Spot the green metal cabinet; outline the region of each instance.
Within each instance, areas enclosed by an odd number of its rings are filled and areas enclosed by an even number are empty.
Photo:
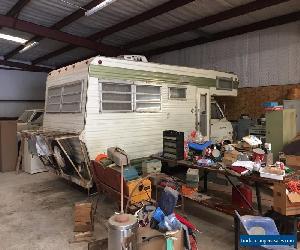
[[[272,151],[274,156],[274,160],[278,160],[278,153],[282,151],[284,145],[288,143],[296,137],[296,109],[285,109],[281,111],[271,111],[266,113],[266,142],[271,143]]]

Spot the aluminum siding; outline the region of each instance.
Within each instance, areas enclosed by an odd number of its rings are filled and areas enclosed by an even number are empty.
[[[79,80],[84,80],[83,96],[82,109],[82,113],[48,113],[46,112],[44,116],[43,127],[45,131],[52,131],[69,132],[80,133],[84,129],[85,113],[86,96],[88,73],[88,64],[83,62],[76,64],[76,67],[70,67],[63,69],[54,71],[49,74],[47,79],[46,88],[46,95],[45,100],[47,100],[47,91],[48,87],[52,86],[61,85],[67,83],[73,82]]]
[[[195,113],[193,113],[196,103],[196,86],[187,86],[187,101],[168,100],[168,85],[163,84],[161,89],[162,101],[162,111],[155,113],[140,113],[136,112],[130,113],[99,113],[99,106],[98,78],[90,76],[89,80],[87,107],[87,114],[85,130],[85,139],[91,160],[95,158],[98,153],[106,152],[107,147],[117,146],[124,149],[129,155],[130,159],[144,157],[162,151],[162,134],[163,130],[173,129],[187,133],[195,128]]]

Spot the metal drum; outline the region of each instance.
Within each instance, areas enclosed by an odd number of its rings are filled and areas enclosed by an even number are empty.
[[[108,250],[137,250],[137,233],[138,225],[137,218],[134,216],[130,214],[121,214],[119,215],[114,215],[109,219],[108,224]]]

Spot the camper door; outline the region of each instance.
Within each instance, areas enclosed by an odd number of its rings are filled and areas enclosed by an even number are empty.
[[[196,124],[196,129],[204,136],[210,137],[210,125],[209,127],[210,121],[210,94],[209,89],[204,89],[198,88],[197,91],[197,96],[196,94],[197,101]]]

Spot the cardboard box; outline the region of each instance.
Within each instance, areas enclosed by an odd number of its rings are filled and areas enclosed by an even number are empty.
[[[296,193],[290,193],[288,192],[284,183],[274,183],[273,194],[273,199],[274,197],[273,204],[274,210],[279,213],[283,215],[296,215],[300,214],[300,195]]]
[[[138,229],[138,250],[165,250],[166,248],[166,239],[163,237],[154,238],[148,241],[143,242],[142,237],[149,237],[159,235],[163,235],[162,233],[149,227],[142,227]],[[174,242],[174,250],[180,250],[184,249],[184,243],[183,232],[182,230],[178,230],[174,235],[176,239]]]
[[[292,88],[294,89],[290,89],[288,92],[287,99],[291,100],[298,99],[300,98],[300,88]]]
[[[299,167],[300,169],[300,156],[290,155],[286,155],[286,165],[290,167],[294,167],[298,168]]]
[[[1,121],[0,122],[0,171],[3,172],[14,171],[16,167],[17,157],[17,125],[16,121],[8,120],[7,121],[3,120]]]

